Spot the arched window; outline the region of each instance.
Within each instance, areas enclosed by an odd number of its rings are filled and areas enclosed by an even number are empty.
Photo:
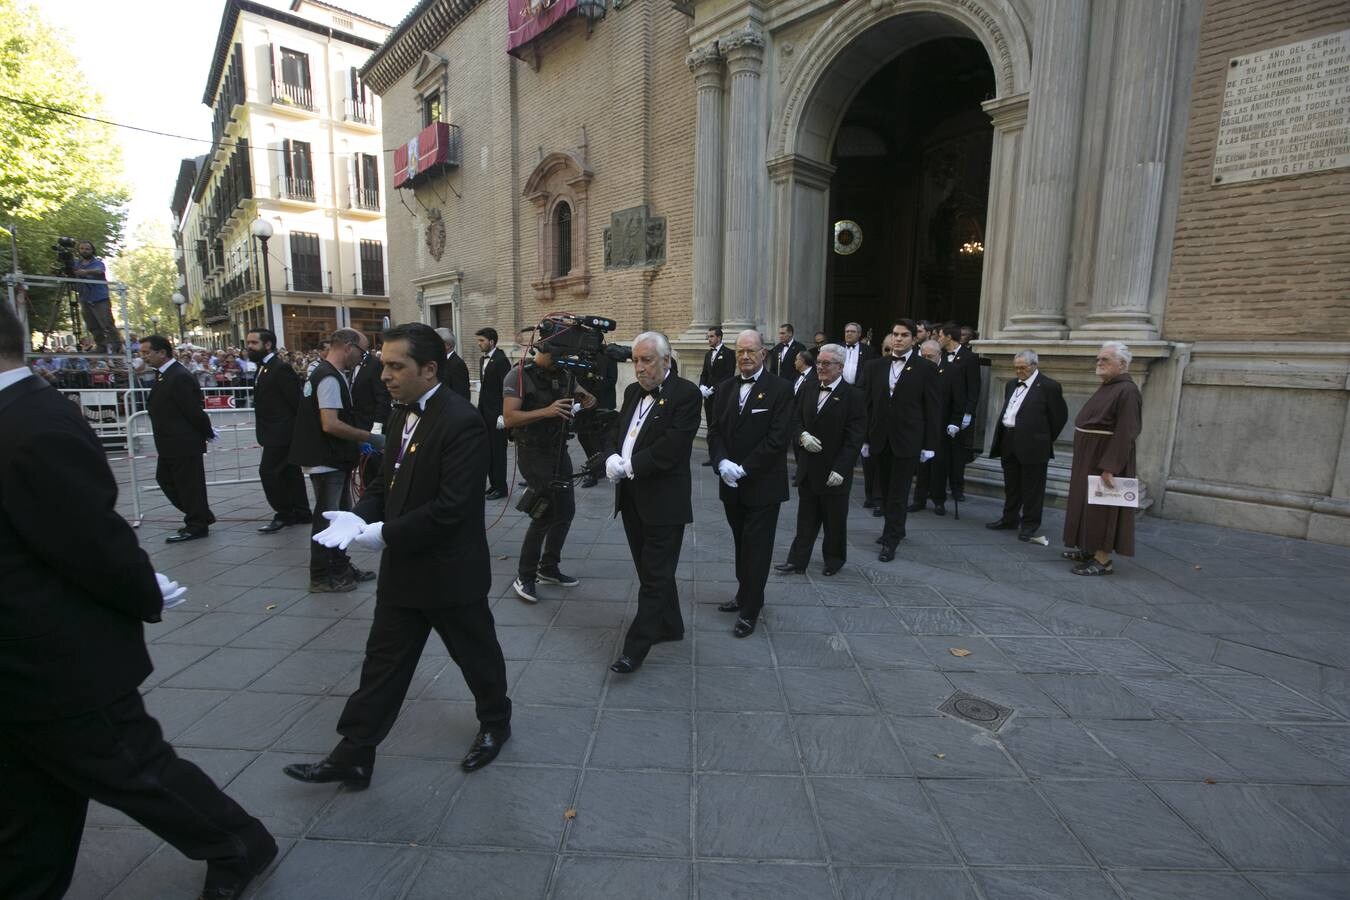
[[[560,202],[556,208],[554,216],[555,241],[556,253],[555,277],[567,276],[572,270],[572,211],[570,205],[565,202]]]

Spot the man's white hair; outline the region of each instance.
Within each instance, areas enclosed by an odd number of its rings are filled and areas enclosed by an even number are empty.
[[[834,357],[835,361],[843,364],[846,354],[845,348],[838,344],[834,343],[828,343],[821,346],[817,352],[817,360],[828,354]]]
[[[648,331],[639,334],[634,340],[633,345],[634,348],[644,343],[650,342],[654,343],[660,355],[666,358],[670,357],[672,352],[668,338],[663,333],[655,331]]]
[[[737,344],[741,338],[747,335],[753,335],[757,341],[760,349],[764,349],[765,343],[763,336],[757,329],[751,328],[749,329],[745,329],[738,333],[737,338]]]
[[[933,339],[929,339],[922,342],[920,348],[921,354],[923,350],[928,349],[931,345],[934,350],[941,352],[941,346],[939,342]]]
[[[443,327],[438,327],[434,330],[442,340],[448,350],[454,350],[457,346],[457,339],[454,333],[449,328]]]
[[[1132,354],[1129,348],[1124,342],[1116,341],[1107,341],[1102,344],[1101,350],[1109,352],[1117,358],[1122,361],[1127,370],[1132,360]]]
[[[1039,358],[1037,353],[1030,349],[1026,349],[1017,353],[1014,358],[1014,361],[1021,360],[1032,366],[1038,366],[1039,362]]]

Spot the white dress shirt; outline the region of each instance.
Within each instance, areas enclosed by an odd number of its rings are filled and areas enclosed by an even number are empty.
[[[1014,428],[1017,414],[1039,372],[1035,370],[1025,381],[1020,382],[1014,389],[1002,417],[1002,423],[1005,428]]]
[[[892,361],[889,376],[889,390],[893,393],[900,378],[904,368],[908,363],[913,351],[912,350],[903,356]]]
[[[0,390],[7,388],[21,381],[32,373],[30,369],[26,366],[20,366],[0,373]]]
[[[844,363],[842,376],[845,381],[851,384],[856,384],[857,373],[860,357],[860,345],[856,343],[851,346],[845,346]]]
[[[839,385],[842,380],[842,375],[826,386],[821,384],[817,401],[817,413],[821,410],[826,402]]]
[[[739,385],[739,409],[743,410],[744,406],[755,383],[761,375],[763,371],[763,366],[751,376],[749,382],[742,381]],[[738,379],[744,377],[737,374]]]
[[[658,396],[647,395],[639,400],[637,407],[631,420],[621,450],[620,455],[631,473],[631,459],[634,446],[643,426],[652,410],[657,406]],[[670,375],[668,371],[661,387],[664,388],[664,381],[669,379]]]

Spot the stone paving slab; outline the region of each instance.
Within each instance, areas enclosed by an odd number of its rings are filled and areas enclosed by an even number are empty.
[[[159,494],[147,489],[140,538],[159,568],[190,587],[190,601],[146,630],[156,671],[142,688],[171,741],[276,833],[283,853],[249,892],[251,898],[805,898],[1318,898],[1350,896],[1350,549],[1149,518],[1138,523],[1139,554],[1109,578],[1075,578],[1058,554],[1062,513],[1047,511],[1048,548],[981,527],[1000,507],[979,497],[960,505],[961,517],[914,513],[894,563],[876,561],[878,522],[854,500],[847,568],[825,579],[817,554],[806,576],[771,576],[761,629],[739,641],[715,606],[734,595],[730,541],[711,474],[696,471],[694,516],[678,573],[687,638],[657,647],[634,677],[607,672],[635,606],[633,569],[607,486],[581,492],[562,567],[583,580],[574,590],[544,585],[539,605],[522,604],[509,589],[525,521],[492,505],[493,603],[515,706],[514,736],[492,767],[466,776],[456,765],[475,729],[471,698],[439,641],[429,641],[400,720],[383,747],[369,791],[299,784],[281,775],[284,763],[317,759],[333,745],[339,710],[355,684],[373,606],[373,584],[343,596],[306,593],[307,529],[257,535],[268,516],[256,484],[211,488],[220,522],[207,540],[170,547],[161,543],[178,522]],[[71,898],[193,897],[205,869],[118,813],[93,803]],[[937,711],[958,689],[1014,710],[996,733]],[[778,520],[781,560],[796,512],[790,500]],[[117,464],[129,511],[125,463]]]

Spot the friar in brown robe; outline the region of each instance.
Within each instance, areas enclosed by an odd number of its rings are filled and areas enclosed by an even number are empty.
[[[1113,476],[1136,477],[1135,444],[1141,429],[1142,397],[1138,387],[1127,372],[1106,380],[1082,408],[1075,419],[1073,458],[1063,538],[1065,545],[1090,552],[1113,550],[1124,556],[1134,556],[1134,509],[1088,503],[1087,477],[1107,472]]]

